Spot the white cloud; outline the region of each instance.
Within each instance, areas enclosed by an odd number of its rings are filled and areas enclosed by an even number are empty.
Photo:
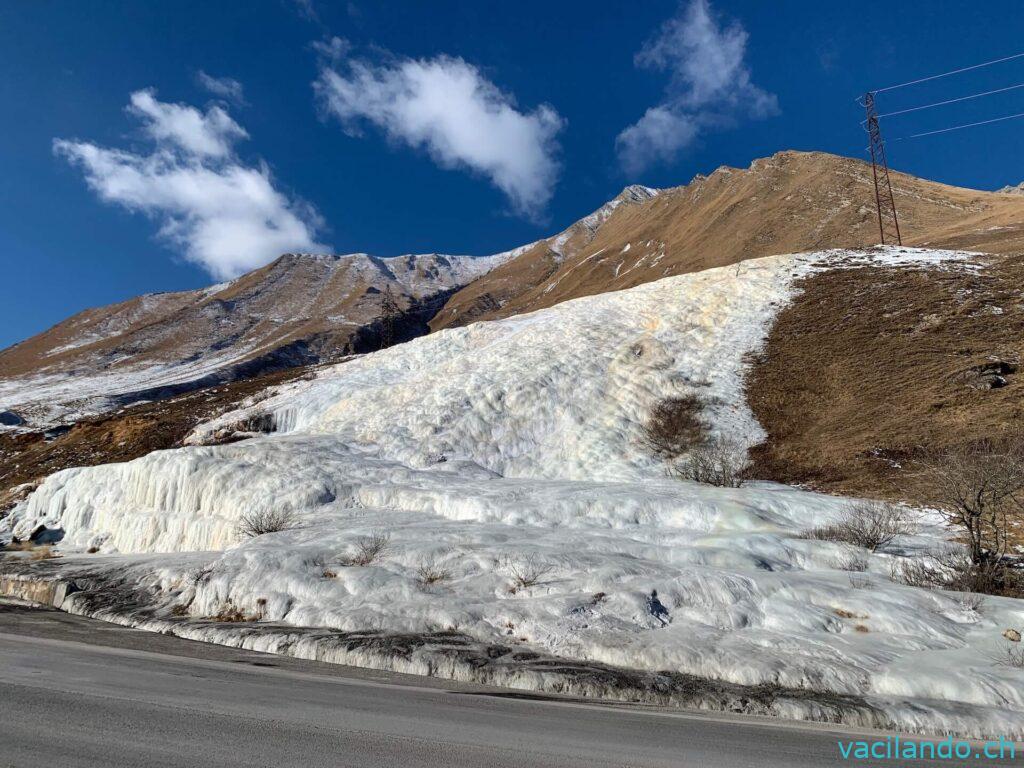
[[[436,163],[446,168],[464,168],[484,175],[507,196],[515,212],[537,218],[550,200],[558,174],[556,135],[565,124],[554,109],[543,104],[531,112],[518,111],[513,97],[500,90],[475,67],[459,58],[442,56],[432,59],[400,59],[382,65],[360,60],[349,60],[340,71],[324,65],[314,87],[329,112],[339,119],[348,134],[359,136],[361,125],[368,122],[383,130],[390,140],[425,149]]]
[[[748,34],[738,21],[724,27],[715,16],[707,0],[691,0],[676,16],[664,23],[656,35],[645,44],[635,57],[636,65],[671,72],[671,78],[663,102],[647,111],[639,121],[621,132],[616,141],[621,163],[627,172],[635,173],[655,161],[669,162],[705,129],[714,125],[728,124],[741,117],[762,118],[777,114],[778,106],[776,97],[753,84],[745,59]]]
[[[329,64],[336,64],[348,54],[352,47],[350,42],[343,38],[337,36],[333,36],[320,41],[315,41],[310,45],[316,53]]]
[[[214,77],[201,70],[196,73],[196,78],[200,85],[215,96],[237,105],[245,105],[243,85],[237,80],[229,77]]]
[[[699,132],[699,128],[695,121],[686,114],[676,112],[666,107],[659,106],[650,108],[639,121],[623,130],[617,138],[617,148],[620,162],[627,173],[634,174],[641,172],[652,162],[657,161],[667,163],[671,162],[677,153],[691,142]]]
[[[315,6],[312,0],[293,0],[296,9],[301,17],[309,21],[319,22],[320,20]]]
[[[267,263],[286,251],[326,251],[314,238],[321,221],[310,207],[290,199],[275,188],[269,170],[264,164],[252,168],[241,163],[231,150],[231,141],[248,135],[225,112],[210,110],[204,115],[191,107],[157,102],[151,90],[132,93],[130,113],[145,121],[145,128],[157,147],[149,154],[104,148],[88,142],[55,139],[54,151],[83,170],[87,183],[101,199],[150,216],[160,223],[159,236],[181,249],[187,259],[203,267],[217,279],[229,279]]]
[[[158,102],[152,89],[138,91],[131,94],[128,112],[142,121],[144,129],[157,143],[175,145],[189,154],[201,157],[226,157],[231,153],[233,142],[238,139],[247,138],[248,134],[221,107],[213,106],[204,114],[197,109],[186,105]]]

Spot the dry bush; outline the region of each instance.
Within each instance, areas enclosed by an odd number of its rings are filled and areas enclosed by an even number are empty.
[[[927,482],[948,525],[955,529],[966,546],[966,555],[946,555],[940,569],[946,580],[944,587],[948,589],[1012,596],[1024,596],[1024,577],[1012,552],[1013,539],[1024,529],[1024,438],[1019,431],[995,438],[952,447],[942,452],[927,452],[919,461],[922,478]]]
[[[528,588],[536,585],[554,570],[554,566],[543,561],[532,554],[514,561],[512,560],[507,561],[507,567],[513,579],[513,592],[523,588]]]
[[[687,454],[674,468],[674,473],[681,478],[705,484],[721,487],[738,488],[743,484],[743,473],[748,463],[745,451],[737,444],[721,438],[710,438],[690,450]]]
[[[390,547],[391,538],[388,534],[378,531],[357,540],[356,547],[356,553],[350,560],[350,565],[361,566],[366,566],[375,562],[386,554]]]
[[[954,598],[964,610],[980,613],[985,604],[985,598],[982,594],[974,593],[964,593]]]
[[[952,550],[929,554],[927,558],[893,563],[891,567],[891,580],[910,586],[948,590],[957,592],[1015,596],[1024,595],[1024,581],[1018,573],[999,561],[975,563],[966,551]],[[980,609],[981,601],[966,595],[959,600],[966,607],[976,605],[975,610]]]
[[[937,563],[922,559],[893,560],[890,565],[890,577],[892,581],[912,587],[927,588],[937,588],[944,585],[946,577]]]
[[[1000,661],[1002,665],[1020,669],[1024,667],[1024,644],[1017,642],[1007,642],[1005,649],[1005,654]]]
[[[900,505],[876,501],[863,501],[851,505],[840,520],[834,524],[814,528],[802,534],[802,538],[808,539],[848,543],[874,552],[888,545],[898,536],[913,534],[918,528],[909,510]]]
[[[1002,561],[1008,554],[1011,536],[1024,524],[1024,441],[1018,433],[998,440],[986,440],[954,447],[944,451],[927,453],[920,461],[923,476],[932,489],[947,523],[959,530],[965,541],[971,561],[979,566]]]
[[[452,579],[452,573],[450,569],[438,563],[437,559],[431,558],[426,558],[420,562],[416,572],[416,583],[422,590],[432,586],[448,582]]]
[[[867,571],[869,564],[867,557],[857,551],[848,553],[845,557],[834,562],[833,565],[836,569],[851,572],[863,572]]]
[[[674,459],[686,453],[692,446],[697,445],[703,440],[705,428],[699,418],[702,406],[701,400],[694,396],[680,397],[661,400],[653,411],[649,420],[644,428],[644,442],[652,452],[665,458]]]
[[[250,512],[243,515],[238,522],[237,529],[239,536],[246,538],[252,538],[266,534],[278,532],[295,528],[298,524],[298,516],[293,510],[263,510]]]

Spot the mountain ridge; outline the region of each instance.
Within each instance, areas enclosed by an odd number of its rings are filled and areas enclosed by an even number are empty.
[[[834,247],[862,247],[877,241],[873,191],[868,163],[825,153],[787,150],[752,162],[746,170],[723,166],[682,186],[659,189],[635,184],[555,235],[489,257],[451,256],[435,253],[381,257],[365,254],[288,254],[232,281],[193,291],[147,294],[110,305],[85,310],[33,337],[0,351],[0,411],[12,410],[35,427],[72,422],[84,415],[106,412],[135,401],[155,399],[288,367],[327,362],[380,347],[381,292],[390,284],[401,314],[395,339],[401,341],[430,331],[528,312],[574,298],[627,288],[658,279],[764,256]],[[893,172],[894,188],[906,243],[999,253],[1024,251],[1024,197],[1014,193],[968,190]]]
[[[585,237],[582,229],[562,247],[554,247],[560,235],[541,242],[455,293],[431,323],[432,330],[483,320],[495,319],[550,306],[571,298],[627,288],[660,278],[763,256],[833,247],[865,247],[879,241],[869,163],[826,153],[788,150],[753,161],[747,170],[722,166],[706,176],[697,174],[689,184],[660,190],[646,198],[608,212],[597,232]],[[1024,203],[1019,195],[966,189],[925,180],[895,171],[891,174],[906,245],[1002,252],[1024,250]]]

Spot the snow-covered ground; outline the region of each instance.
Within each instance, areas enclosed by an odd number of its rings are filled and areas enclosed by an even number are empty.
[[[693,395],[704,403],[703,417],[713,433],[749,447],[764,437],[743,396],[744,359],[760,347],[776,313],[792,296],[796,279],[816,269],[884,264],[902,268],[972,269],[973,254],[888,249],[771,257],[568,302],[533,314],[444,331],[322,371],[315,379],[283,385],[274,396],[204,426],[192,437],[196,443],[252,414],[271,414],[278,433],[237,443],[158,452],[126,464],[67,470],[53,475],[2,524],[22,535],[41,524],[65,530],[64,546],[123,553],[223,551],[203,578],[192,578],[190,557],[161,560],[158,578],[170,600],[196,618],[236,610],[251,617],[300,626],[420,632],[454,629],[485,642],[522,643],[557,655],[648,670],[673,670],[743,684],[765,683],[866,696],[903,728],[1024,736],[1024,671],[998,665],[1003,628],[1024,626],[1024,604],[989,597],[979,609],[957,595],[897,585],[889,574],[899,563],[942,542],[944,533],[933,523],[880,554],[798,537],[804,530],[836,519],[850,501],[763,482],[725,490],[672,479],[644,440],[644,427],[659,401]],[[300,527],[240,542],[235,529],[242,515],[260,511],[294,511]],[[372,564],[351,564],[360,542],[376,533],[388,538],[388,547]]]

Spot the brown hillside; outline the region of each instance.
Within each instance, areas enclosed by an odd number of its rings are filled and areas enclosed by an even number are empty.
[[[754,362],[747,381],[748,399],[756,417],[768,433],[768,441],[752,452],[755,476],[835,491],[929,501],[929,490],[915,473],[914,457],[924,447],[940,449],[1024,427],[1024,372],[1018,373],[1024,356],[1024,304],[1020,287],[1024,278],[1024,256],[992,256],[982,271],[879,267],[822,272],[802,280],[799,294],[777,317],[762,355]]]
[[[397,341],[426,333],[428,321],[450,293],[508,257],[501,254],[488,258],[455,257],[433,254],[382,259],[363,254],[325,255],[288,254],[227,284],[186,292],[146,295],[115,305],[87,310],[19,344],[0,351],[0,411],[10,410],[31,424],[43,426],[108,411],[133,401],[159,399],[195,388],[256,376],[272,370],[336,359],[348,353],[378,348],[382,291],[389,286],[403,315],[393,331]]]
[[[546,307],[571,298],[627,288],[664,277],[767,255],[839,247],[865,246],[878,242],[870,164],[825,153],[787,151],[755,162],[746,170],[721,167],[706,178],[698,176],[689,185],[660,191],[657,195],[617,206],[598,227],[578,232],[563,246],[550,237],[454,294],[431,323],[432,329],[509,316]],[[1002,253],[1024,251],[1024,196],[967,190],[896,173],[892,177],[905,243]]]

